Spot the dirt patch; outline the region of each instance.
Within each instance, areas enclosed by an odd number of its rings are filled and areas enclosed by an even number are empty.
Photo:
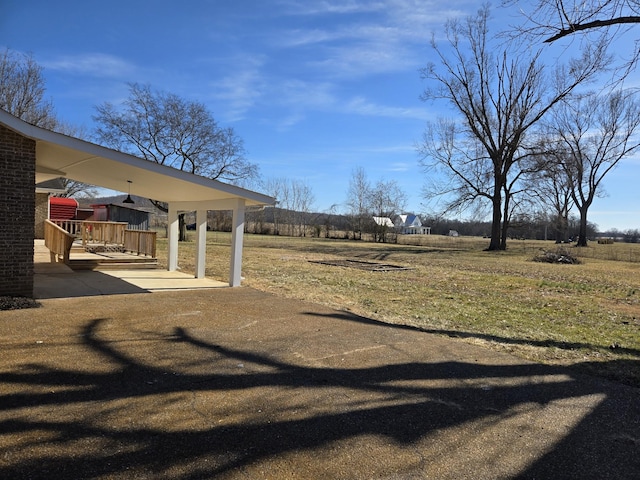
[[[387,272],[409,270],[412,268],[404,266],[384,263],[371,262],[356,260],[348,260],[318,260],[310,261],[310,263],[314,263],[326,265],[335,266],[354,268],[367,271],[378,272]]]

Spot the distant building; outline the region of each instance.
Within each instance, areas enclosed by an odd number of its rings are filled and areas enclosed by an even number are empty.
[[[114,204],[92,204],[93,214],[90,220],[98,221],[126,222],[129,229],[138,230],[149,230],[149,222],[150,216],[149,212]]]
[[[52,197],[49,200],[49,219],[54,220],[75,220],[78,207],[78,201],[72,198]]]
[[[412,234],[429,235],[431,232],[431,227],[423,226],[421,221],[417,215],[411,214],[398,215],[395,221],[395,227],[399,234]]]
[[[395,226],[393,222],[389,217],[385,217],[373,216],[373,219],[376,224],[382,227],[386,227],[393,228]]]

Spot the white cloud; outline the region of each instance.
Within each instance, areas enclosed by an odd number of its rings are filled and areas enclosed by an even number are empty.
[[[262,53],[223,60],[229,73],[222,79],[213,83],[216,100],[224,102],[228,108],[226,115],[232,120],[239,120],[246,117],[248,111],[256,107],[273,106],[266,114],[281,128],[288,128],[303,120],[310,110],[339,112],[356,115],[426,120],[428,116],[426,109],[378,105],[358,97],[346,102],[338,97],[340,82],[382,74],[416,71],[424,62],[431,31],[442,24],[447,16],[457,14],[450,2],[444,5],[436,1],[414,0],[342,1],[321,1],[297,2],[283,0],[277,13],[281,18],[293,15],[310,17],[295,21],[295,27],[273,30],[270,37],[258,50]],[[331,21],[316,22],[313,16],[330,16]],[[452,0],[453,6],[461,2]]]
[[[214,90],[212,97],[218,100],[225,102],[228,106],[226,115],[228,116],[230,121],[242,119],[246,113],[263,95],[266,87],[262,72],[262,68],[265,60],[262,56],[256,56],[252,57],[244,57],[228,63],[236,66],[230,74],[218,81],[212,82],[211,85]],[[236,67],[240,64],[240,68]]]
[[[337,100],[333,92],[333,85],[326,82],[308,82],[295,79],[291,79],[283,82],[277,86],[274,93],[279,102],[298,109],[305,108],[312,108],[320,110],[325,110],[335,105]]]
[[[407,163],[408,162],[394,162],[389,165],[388,170],[394,172],[404,172],[412,170],[415,166],[415,165]]]
[[[388,0],[375,2],[342,2],[338,5],[331,2],[310,2],[296,10],[307,15],[336,14],[336,22],[325,22],[325,25],[337,25],[333,28],[329,27],[308,29],[298,28],[280,33],[275,43],[278,48],[303,48],[311,46],[315,47],[314,56],[305,64],[313,68],[315,72],[330,77],[361,77],[366,75],[399,71],[418,67],[424,60],[424,53],[432,32],[440,28],[446,19],[462,15],[463,10],[455,8],[455,4],[468,3],[454,0],[443,5],[441,2],[418,0]],[[360,13],[356,16],[346,15],[349,13]]]
[[[361,97],[355,97],[345,105],[345,110],[349,113],[367,116],[403,118],[409,118],[423,120],[428,120],[430,116],[426,108],[422,108],[394,107],[379,105],[368,101]]]
[[[372,12],[385,8],[385,1],[380,1],[376,2],[369,0],[365,1],[351,0],[307,0],[303,2],[286,0],[280,3],[287,8],[287,13],[294,15],[307,15],[348,14]]]
[[[100,77],[125,78],[131,78],[138,67],[119,57],[108,54],[98,53],[89,53],[91,54],[67,55],[41,62],[46,69],[63,72],[76,75],[84,75]]]

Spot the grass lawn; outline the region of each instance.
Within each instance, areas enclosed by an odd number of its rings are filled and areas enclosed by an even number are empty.
[[[319,303],[385,322],[412,325],[430,332],[457,337],[539,362],[565,365],[640,387],[640,261],[640,245],[621,244],[601,245],[594,243],[583,249],[566,247],[583,260],[580,266],[538,263],[531,261],[541,248],[556,249],[552,242],[511,240],[507,252],[484,252],[488,239],[430,236],[414,237],[423,245],[377,244],[354,241],[246,235],[243,265],[244,285],[283,296]],[[208,232],[206,276],[227,281],[229,268],[229,233]],[[179,244],[179,265],[182,271],[194,272],[194,241]],[[345,260],[381,263],[409,268],[390,271],[371,271],[328,263],[346,264]],[[158,238],[158,256],[161,262],[166,259],[166,239]]]

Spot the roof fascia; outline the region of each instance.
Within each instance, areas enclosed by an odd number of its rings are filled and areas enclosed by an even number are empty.
[[[227,193],[231,196],[240,197],[253,202],[269,205],[275,204],[275,199],[269,196],[224,183],[179,170],[165,165],[161,165],[141,158],[63,134],[32,125],[0,109],[0,123],[19,134],[35,141],[47,142],[86,153],[93,156],[107,158],[134,167],[190,182],[221,191]]]

